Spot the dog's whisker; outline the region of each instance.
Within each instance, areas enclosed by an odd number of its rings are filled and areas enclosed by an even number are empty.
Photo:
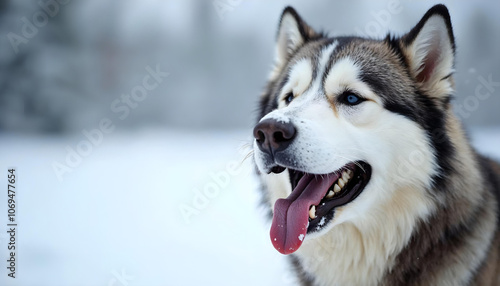
[[[241,163],[243,163],[254,155],[254,150],[250,150],[243,158],[241,161]]]

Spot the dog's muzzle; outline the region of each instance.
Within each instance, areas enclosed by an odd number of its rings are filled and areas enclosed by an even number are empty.
[[[287,123],[273,119],[265,119],[256,125],[253,132],[259,150],[267,155],[270,161],[274,161],[277,154],[284,151],[293,141],[297,133],[295,126],[289,122]],[[284,170],[284,168],[279,168],[279,170],[273,170],[273,172],[278,173]]]

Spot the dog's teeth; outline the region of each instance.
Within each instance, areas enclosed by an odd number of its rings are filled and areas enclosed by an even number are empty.
[[[330,189],[326,196],[327,200],[328,199],[334,196],[335,193],[331,190]]]
[[[343,179],[341,178],[339,178],[338,180],[338,184],[342,189],[344,187],[345,183]]]
[[[348,168],[347,173],[349,176],[349,178],[352,178],[353,173],[352,170],[349,169]]]
[[[347,182],[350,178],[349,174],[345,171],[343,171],[342,174],[342,179]]]
[[[341,187],[340,189],[339,185],[335,184],[334,187],[334,189],[333,189],[335,193],[339,193],[341,191]]]
[[[316,209],[314,204],[310,209],[309,212],[309,217],[312,219],[316,218]]]

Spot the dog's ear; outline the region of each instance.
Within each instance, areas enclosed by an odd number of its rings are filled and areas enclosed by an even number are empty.
[[[453,84],[451,76],[454,70],[454,66],[455,44],[450,17],[448,10],[445,5],[436,5],[427,11],[427,12],[416,26],[407,34],[402,37],[400,42],[402,50],[406,57],[412,75],[421,88],[432,92],[431,96],[438,97],[443,96],[447,96],[452,92]]]
[[[280,71],[292,55],[303,45],[308,41],[321,36],[313,30],[299,15],[292,7],[288,6],[284,10],[281,16],[277,35],[276,44],[275,67],[275,71]]]

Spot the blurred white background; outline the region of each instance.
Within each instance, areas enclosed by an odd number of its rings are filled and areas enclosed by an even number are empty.
[[[389,30],[398,36],[410,30],[436,1],[384,0],[384,1],[188,1],[133,0],[38,1],[5,0],[0,3],[0,285],[296,285],[283,256],[275,251],[268,240],[269,223],[259,207],[258,184],[254,176],[251,160],[246,160],[258,97],[261,94],[273,59],[274,38],[281,10],[291,4],[315,28],[331,32],[330,35],[357,34],[376,38],[384,37]],[[500,1],[444,1],[451,13],[458,49],[455,78],[457,93],[454,103],[475,145],[483,152],[500,160],[500,107],[499,85],[489,90],[491,96],[486,99],[477,99],[476,89],[489,79],[500,83]],[[7,278],[7,168],[15,167],[18,173],[18,241],[17,279]],[[389,4],[396,1],[401,11],[383,16]],[[141,101],[129,97],[133,93],[141,94]]]

